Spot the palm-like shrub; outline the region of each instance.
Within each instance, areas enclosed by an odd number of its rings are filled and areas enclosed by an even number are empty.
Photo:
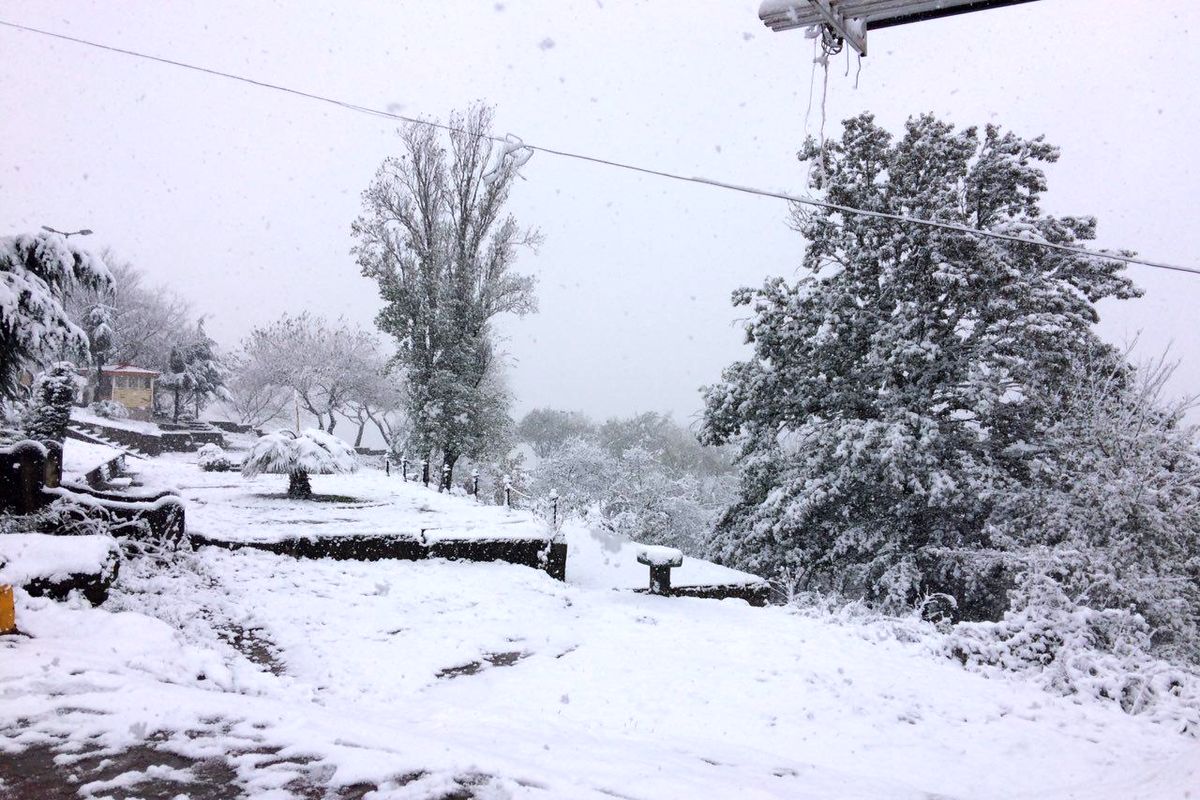
[[[324,431],[308,429],[299,434],[289,430],[281,430],[260,437],[251,449],[242,467],[243,476],[249,478],[262,473],[275,474],[287,474],[289,478],[288,497],[298,499],[312,499],[312,491],[308,474],[332,474],[353,472],[358,469],[357,455],[350,445]]]

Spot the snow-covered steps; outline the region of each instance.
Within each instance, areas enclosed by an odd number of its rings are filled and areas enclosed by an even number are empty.
[[[59,536],[41,533],[12,533],[0,535],[0,583],[21,587],[32,596],[45,596],[54,599],[64,599],[73,591],[80,591],[94,606],[104,602],[117,572],[119,549],[115,539],[102,535]]]
[[[142,459],[148,458],[149,454],[134,444],[118,441],[104,433],[102,428],[78,422],[73,420],[68,427],[67,432],[68,438],[109,448],[116,451]]]

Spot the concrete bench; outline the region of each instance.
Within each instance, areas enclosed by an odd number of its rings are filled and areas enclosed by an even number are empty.
[[[683,556],[680,550],[673,548],[661,546],[643,546],[638,549],[637,560],[640,564],[649,565],[650,571],[649,592],[653,594],[666,596],[671,594],[671,580],[670,575],[671,569],[683,565]]]

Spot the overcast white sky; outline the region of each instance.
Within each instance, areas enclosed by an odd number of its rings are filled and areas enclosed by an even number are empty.
[[[0,4],[0,18],[409,114],[439,116],[479,98],[497,106],[500,129],[540,144],[676,171],[788,191],[803,191],[803,175],[793,155],[806,132],[821,128],[821,77],[808,115],[812,46],[799,32],[775,35],[758,22],[756,0],[261,3],[17,2]],[[350,258],[349,226],[377,164],[396,149],[393,124],[303,99],[0,27],[0,233],[54,227],[91,227],[95,246],[107,246],[193,301],[221,343],[232,346],[250,327],[302,309],[370,324],[379,301]],[[1098,215],[1101,245],[1129,247],[1150,258],[1200,267],[1197,190],[1200,173],[1200,5],[1192,0],[1043,0],[1030,4],[873,33],[857,91],[842,60],[829,70],[826,132],[836,136],[839,120],[867,109],[895,131],[909,114],[931,111],[962,125],[997,122],[1024,135],[1046,134],[1064,153],[1051,171],[1048,211]],[[514,195],[512,211],[544,232],[547,244],[521,266],[539,277],[540,314],[504,323],[518,414],[538,405],[580,409],[597,417],[660,409],[687,421],[702,407],[698,389],[744,352],[728,299],[732,288],[796,270],[804,242],[786,228],[784,203],[536,155]],[[1183,363],[1173,388],[1200,394],[1200,344],[1193,311],[1200,305],[1200,277],[1131,267],[1145,299],[1103,306],[1103,334],[1118,342],[1141,331],[1141,349],[1151,355],[1169,345]]]

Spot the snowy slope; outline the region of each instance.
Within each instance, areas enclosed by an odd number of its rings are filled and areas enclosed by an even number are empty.
[[[741,602],[652,597],[618,590],[625,549],[568,529],[575,548],[564,585],[535,570],[498,563],[302,561],[262,552],[201,549],[164,572],[147,560],[127,563],[107,610],[65,606],[19,596],[19,621],[34,638],[0,638],[0,750],[85,740],[117,750],[148,741],[178,753],[228,756],[254,798],[291,797],[295,779],[331,789],[367,781],[371,799],[445,797],[456,785],[481,798],[970,798],[1170,799],[1200,786],[1200,742],[1107,706],[1050,695],[1012,675],[971,673],[931,652],[934,632],[911,626],[839,623],[778,608],[754,609]],[[209,525],[236,524],[234,510],[205,518]],[[246,525],[262,512],[252,507],[238,512]],[[230,632],[245,634],[241,652],[228,642]],[[470,502],[442,496],[446,508]]]

